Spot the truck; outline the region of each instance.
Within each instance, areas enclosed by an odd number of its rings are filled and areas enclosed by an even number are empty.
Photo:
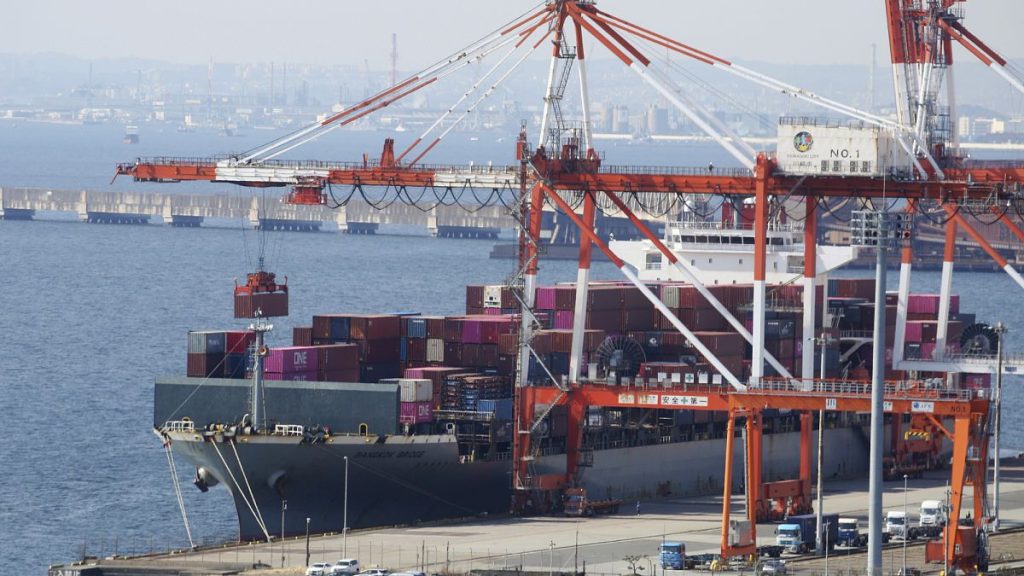
[[[788,517],[776,530],[776,544],[783,547],[788,552],[800,554],[816,549],[817,514],[805,514]],[[822,514],[822,523],[825,533],[824,543],[829,548],[833,548],[838,539],[838,514]]]
[[[866,546],[868,538],[867,534],[860,533],[859,528],[859,521],[855,518],[839,518],[838,523],[838,531],[836,543],[836,547],[851,548],[860,548]]]
[[[681,542],[671,541],[665,541],[660,545],[659,552],[659,560],[662,568],[675,570],[690,569],[694,568],[694,563],[692,559],[687,558],[685,544]]]
[[[892,540],[912,540],[916,538],[917,532],[916,528],[909,525],[909,520],[905,511],[889,511],[886,515],[884,531]]]
[[[940,500],[925,500],[921,502],[917,530],[919,537],[932,538],[940,537],[947,520],[946,509],[944,503]]]
[[[617,513],[622,502],[622,500],[612,498],[601,500],[592,500],[588,499],[586,489],[582,487],[566,489],[564,494],[563,511],[566,516],[578,517],[591,516],[595,514],[610,514]]]

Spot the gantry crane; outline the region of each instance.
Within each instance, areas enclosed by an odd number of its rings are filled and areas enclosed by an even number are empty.
[[[292,187],[286,201],[299,204],[331,204],[333,187],[381,187],[409,200],[408,190],[432,189],[438,203],[457,189],[483,189],[509,201],[520,230],[520,268],[514,281],[523,311],[516,397],[513,485],[516,510],[542,500],[578,480],[581,457],[582,422],[586,406],[656,406],[729,411],[722,541],[723,556],[751,553],[760,489],[760,410],[786,407],[802,412],[801,482],[809,495],[812,410],[863,411],[867,408],[870,386],[814,380],[814,347],[805,345],[800,375],[792,375],[765,351],[765,260],[769,212],[779,199],[802,200],[805,206],[804,333],[814,331],[817,212],[831,200],[853,198],[866,202],[902,202],[908,212],[944,212],[947,234],[940,314],[943,340],[948,319],[955,230],[969,233],[1021,287],[1024,279],[973,227],[966,216],[981,210],[995,213],[1014,236],[1024,241],[1024,232],[1008,217],[1023,207],[1024,162],[976,162],[960,157],[955,126],[947,120],[955,105],[952,44],[957,41],[1024,93],[1020,74],[961,24],[960,0],[885,0],[899,113],[891,120],[794,86],[600,10],[592,0],[551,0],[498,30],[362,102],[245,154],[211,159],[151,158],[117,166],[117,173],[152,182],[200,180],[256,187]],[[713,365],[729,385],[727,390],[615,394],[581,380],[581,354],[591,255],[595,245]],[[781,148],[773,155],[758,153],[717,117],[686,96],[640,44],[692,60],[854,120],[888,148],[877,164],[847,162],[845,157],[802,166],[791,163]],[[605,166],[594,147],[587,76],[587,37],[605,49],[725,149],[742,169],[688,168],[643,169]],[[755,241],[753,327],[748,331],[634,213],[650,198],[707,195],[753,200]],[[533,53],[548,42],[552,48],[537,145],[531,147],[525,125],[516,144],[516,164],[503,167],[425,165],[421,160]],[[727,369],[592,230],[597,209],[624,214],[753,347],[752,375],[745,383]],[[539,257],[541,213],[546,203],[555,206],[578,226],[585,240],[581,242],[570,370],[566,384],[553,377],[550,386],[527,385],[532,336],[537,324],[532,315]],[[941,556],[952,565],[971,570],[983,557],[965,551],[966,535],[955,527],[967,485],[974,489],[974,532],[982,531],[987,518],[985,479],[989,400],[956,391],[940,395],[906,382],[885,387],[889,411],[902,415],[927,405],[927,421],[953,442],[951,527]],[[279,159],[281,155],[329,132],[355,122],[496,53],[499,60],[428,129],[398,154],[389,138],[378,160],[355,162],[304,162]],[[994,362],[952,357],[939,345],[936,358],[912,361],[901,358],[910,278],[910,243],[903,242],[894,369],[920,371],[992,371]],[[533,432],[557,404],[569,406],[569,428],[565,474],[545,475],[533,472]],[[751,459],[747,472],[749,526],[737,532],[730,524],[732,442],[735,418],[745,418]],[[581,125],[572,129],[565,120],[562,104],[574,65],[579,79]],[[790,143],[803,154],[815,143],[810,131],[796,127]],[[765,378],[766,363],[782,376],[780,380]],[[945,78],[947,107],[940,106]]]

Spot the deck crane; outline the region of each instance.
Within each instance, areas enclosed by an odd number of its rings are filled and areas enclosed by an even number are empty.
[[[247,153],[210,159],[151,158],[117,166],[117,173],[152,182],[202,180],[256,187],[293,187],[287,201],[302,204],[328,204],[330,187],[382,188],[396,198],[411,201],[407,190],[433,190],[438,204],[461,189],[487,189],[511,205],[521,229],[521,268],[516,278],[524,315],[516,396],[516,430],[513,453],[515,508],[542,501],[579,477],[582,421],[586,406],[662,405],[666,395],[616,395],[580,380],[579,342],[585,314],[575,310],[572,370],[566,385],[554,378],[551,386],[526,385],[533,323],[530,318],[538,269],[541,211],[547,203],[559,208],[582,233],[576,303],[585,302],[592,246],[599,248],[666,318],[673,317],[659,300],[593,231],[596,209],[623,214],[685,275],[687,268],[635,214],[654,198],[715,195],[727,198],[753,198],[755,239],[753,330],[738,330],[753,346],[752,378],[744,382],[716,363],[729,388],[689,394],[690,406],[730,412],[725,475],[730,478],[735,420],[744,419],[750,436],[747,478],[750,517],[742,540],[730,540],[730,481],[724,487],[722,554],[751,554],[760,484],[760,411],[766,408],[792,408],[802,412],[801,480],[810,476],[810,412],[830,406],[840,410],[864,411],[869,390],[863,385],[814,380],[812,347],[805,347],[800,377],[782,371],[782,380],[765,378],[765,364],[774,361],[764,350],[765,253],[769,210],[773,197],[805,200],[805,325],[813,326],[817,210],[831,200],[904,201],[909,211],[947,214],[947,231],[953,224],[972,236],[1024,288],[1024,280],[974,229],[967,217],[974,209],[1001,210],[1004,224],[1018,239],[1024,236],[1005,208],[1023,205],[1024,162],[983,163],[957,157],[955,132],[943,132],[935,119],[938,69],[950,70],[952,40],[962,44],[1020,89],[1020,82],[1008,64],[961,25],[956,0],[885,0],[902,112],[892,121],[779,80],[602,11],[593,0],[550,0],[487,36],[353,106]],[[714,115],[686,96],[642,49],[642,42],[861,122],[892,147],[887,158],[899,158],[902,166],[812,165],[803,170],[786,163],[781,147],[775,155],[758,154]],[[593,147],[584,38],[605,49],[722,146],[743,167],[737,170],[606,166]],[[465,114],[473,110],[533,52],[546,43],[553,45],[538,146],[531,148],[524,128],[516,145],[517,166],[426,166],[420,161]],[[393,141],[387,140],[379,161],[345,162],[286,161],[280,157],[309,141],[361,119],[497,53],[500,61],[431,127],[396,156]],[[987,448],[988,400],[958,393],[946,396],[895,384],[886,390],[894,414],[909,413],[915,400],[931,403],[933,426],[953,441],[952,517],[958,518],[967,485],[974,489],[974,534],[986,523],[984,458]],[[533,468],[532,432],[556,404],[569,407],[569,438],[565,474],[538,474]],[[992,370],[991,362],[972,363],[942,355],[916,363],[895,359],[893,370]],[[574,62],[580,81],[582,130],[568,129],[561,104]],[[984,556],[966,552],[967,533],[955,531],[940,555],[952,565],[971,570]],[[904,309],[909,285],[909,242],[904,243],[899,299]],[[784,145],[810,149],[810,133],[798,133]],[[690,328],[676,320],[674,328],[692,337]],[[705,348],[700,352],[714,365],[715,355]],[[903,314],[897,334],[906,329]],[[956,236],[947,235],[947,249]]]

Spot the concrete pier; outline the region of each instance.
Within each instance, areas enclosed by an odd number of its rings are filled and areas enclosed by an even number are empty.
[[[345,540],[339,534],[314,536],[309,539],[310,562],[334,562],[345,557],[358,558],[364,568],[375,565],[397,570],[416,570],[428,573],[467,573],[472,570],[505,569],[560,574],[585,570],[588,575],[607,576],[632,573],[625,557],[636,556],[639,576],[654,575],[659,544],[664,540],[684,541],[688,554],[716,553],[720,546],[721,496],[717,497],[671,498],[640,502],[639,515],[631,501],[617,515],[586,518],[546,517],[529,518],[487,517],[467,521],[351,532]],[[270,568],[244,573],[301,575],[306,564],[306,539],[301,537],[267,543],[228,544],[195,551],[151,556],[129,560],[97,561],[96,566],[136,565],[137,573],[156,574],[178,573],[188,567],[197,573],[212,573],[230,563],[241,571],[256,564]],[[992,569],[1014,565],[1024,554],[1024,460],[1004,460],[1001,507],[1004,530],[991,537]],[[863,479],[825,483],[824,512],[859,518],[866,527],[867,482]],[[908,513],[915,522],[921,500],[943,499],[948,471],[936,471],[910,483],[906,498]],[[921,569],[923,574],[936,574],[943,569],[941,564],[923,564],[923,540],[907,543],[907,566]],[[863,551],[837,550],[831,553],[831,574],[841,569],[863,568]],[[823,575],[823,559],[786,557],[790,574]],[[884,488],[884,510],[902,510],[904,502],[903,482],[887,482]],[[884,550],[885,575],[894,575],[902,566],[902,542],[889,543]],[[758,544],[774,543],[774,524],[758,525]],[[687,576],[687,571],[669,571],[678,576]],[[732,513],[741,514],[741,503]],[[118,572],[96,572],[96,576]]]

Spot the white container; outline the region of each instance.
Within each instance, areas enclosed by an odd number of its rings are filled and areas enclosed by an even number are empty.
[[[398,379],[400,390],[400,402],[419,402],[430,401],[433,395],[432,382],[426,379]]]
[[[487,308],[501,308],[501,294],[502,286],[498,285],[489,285],[484,287],[483,307]]]
[[[778,128],[778,144],[776,158],[779,169],[788,174],[799,174],[878,177],[884,175],[909,174],[912,166],[911,159],[890,132],[875,126],[859,125],[834,125],[802,118],[798,119],[783,119]]]
[[[444,362],[444,340],[439,338],[428,338],[426,345],[426,362]]]

